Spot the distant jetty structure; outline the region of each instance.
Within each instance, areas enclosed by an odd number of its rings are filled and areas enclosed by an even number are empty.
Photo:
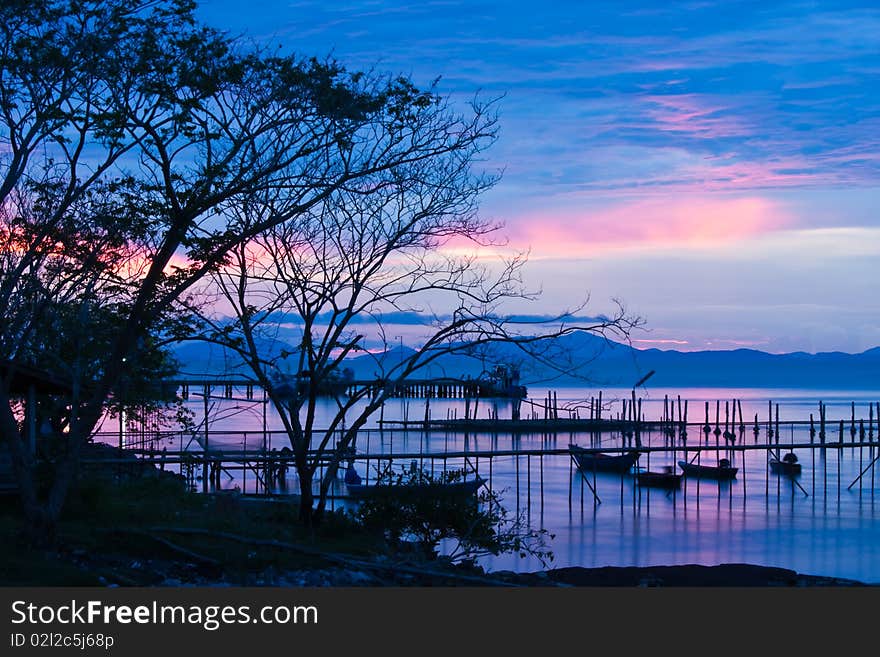
[[[498,366],[478,378],[435,377],[429,378],[409,378],[394,380],[380,378],[356,379],[348,372],[329,379],[318,386],[318,393],[325,396],[340,395],[353,395],[366,390],[372,395],[381,391],[391,398],[431,398],[442,399],[501,398],[524,399],[528,393],[526,386],[521,384],[518,369]],[[236,391],[243,392],[245,399],[254,400],[254,391],[262,389],[259,382],[253,379],[238,377],[204,377],[168,380],[162,384],[177,391],[181,399],[188,400],[192,389],[208,390],[208,395],[219,390],[224,398],[231,399],[236,395]],[[306,389],[308,373],[297,376],[278,380],[274,385],[285,386],[287,395]]]

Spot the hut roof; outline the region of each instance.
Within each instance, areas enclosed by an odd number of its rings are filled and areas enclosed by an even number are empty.
[[[13,395],[25,395],[31,387],[38,393],[47,394],[58,394],[71,393],[72,385],[70,381],[58,374],[16,361],[6,360],[0,360],[0,381],[7,385],[9,393]]]

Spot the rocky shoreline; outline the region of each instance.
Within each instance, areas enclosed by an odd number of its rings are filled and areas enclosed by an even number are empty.
[[[612,587],[635,588],[660,587],[860,587],[868,585],[855,580],[802,574],[788,569],[747,564],[723,564],[712,566],[689,564],[688,565],[635,567],[601,567],[597,568],[571,567],[528,573],[505,571],[475,575],[468,574],[468,580],[436,574],[419,575],[410,573],[400,573],[390,580],[362,570],[340,569],[327,569],[281,574],[264,581],[264,585],[277,586],[483,586],[502,585],[524,587]]]
[[[568,567],[528,573],[508,571],[486,572],[477,567],[405,563],[382,558],[345,565],[327,564],[297,569],[277,569],[271,567],[242,576],[231,577],[222,569],[206,568],[204,564],[173,560],[143,560],[127,562],[99,559],[79,553],[74,558],[84,568],[114,574],[99,578],[98,584],[106,586],[211,587],[247,586],[270,587],[438,587],[476,586],[481,587],[609,587],[632,588],[671,587],[863,587],[872,585],[850,579],[803,574],[788,569],[750,564],[688,565],[632,567]]]
[[[686,565],[637,567],[601,567],[597,568],[569,567],[528,574],[506,573],[495,573],[496,577],[525,585],[538,586],[543,584],[569,586],[663,587],[772,587],[867,586],[856,580],[802,574],[788,569],[747,564],[722,564],[710,566],[694,564]]]
[[[601,567],[597,568],[571,567],[529,573],[499,572],[480,575],[436,572],[429,573],[399,572],[392,576],[374,571],[346,568],[323,568],[283,572],[268,571],[258,574],[249,585],[261,586],[306,587],[417,586],[505,586],[528,587],[611,587],[634,588],[665,587],[861,587],[869,585],[855,580],[802,574],[792,570],[748,564],[723,564],[712,566],[690,565],[635,567]],[[179,580],[169,579],[160,584],[166,586],[181,586],[192,585]],[[233,584],[205,580],[196,585],[229,585]]]

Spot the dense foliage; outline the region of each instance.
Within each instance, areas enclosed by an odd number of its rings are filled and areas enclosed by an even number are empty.
[[[448,489],[448,485],[466,481],[466,471],[458,469],[443,470],[435,473],[414,464],[408,471],[394,471],[390,467],[381,472],[371,492],[358,507],[355,516],[366,529],[383,535],[392,549],[398,551],[414,546],[421,557],[429,559],[441,558],[453,562],[472,562],[482,556],[515,553],[523,557],[529,555],[539,558],[543,564],[554,559],[546,540],[553,537],[547,531],[530,528],[524,518],[512,518],[503,505],[497,492],[483,485],[477,491]]]

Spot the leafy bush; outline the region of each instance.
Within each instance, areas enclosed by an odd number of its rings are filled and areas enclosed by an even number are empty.
[[[381,473],[355,513],[356,518],[368,531],[381,532],[392,549],[400,554],[408,548],[419,556],[428,559],[441,559],[454,563],[473,563],[482,556],[518,553],[521,557],[536,556],[545,566],[554,558],[546,543],[554,537],[546,530],[529,528],[524,515],[512,518],[502,503],[500,495],[483,484],[476,493],[460,486],[466,480],[466,470],[446,470],[436,474],[414,465],[406,472],[392,472],[389,467]]]

